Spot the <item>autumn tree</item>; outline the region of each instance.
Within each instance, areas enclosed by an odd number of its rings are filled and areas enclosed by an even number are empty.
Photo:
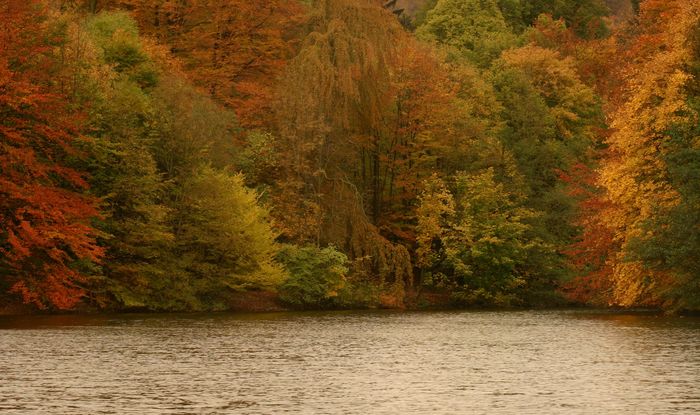
[[[46,20],[46,13],[39,2],[9,1],[0,5],[0,18],[5,24],[0,36],[0,225],[0,274],[3,288],[21,295],[24,301],[42,307],[71,308],[83,297],[91,270],[90,266],[101,258],[102,250],[96,243],[97,232],[90,225],[90,220],[98,215],[95,199],[87,195],[88,184],[85,175],[69,167],[71,159],[81,156],[74,148],[75,138],[80,134],[81,116],[68,108],[63,98],[52,88],[51,75],[58,63],[52,48],[64,40],[60,32],[54,32]]]
[[[503,185],[496,182],[493,169],[487,169],[479,173],[471,174],[460,173],[452,178],[451,190],[436,175],[427,180],[420,198],[418,225],[418,262],[427,272],[423,283],[452,288],[455,300],[468,304],[493,305],[509,305],[524,301],[530,274],[528,268],[528,256],[533,255],[543,242],[533,237],[528,222],[536,213],[520,205],[517,195],[509,194]]]
[[[598,184],[599,176],[597,172],[585,164],[579,163],[570,167],[568,171],[560,173],[561,180],[567,184],[567,192],[577,203],[577,213],[572,223],[580,227],[581,231],[570,244],[562,250],[567,256],[574,273],[573,278],[563,283],[561,288],[568,298],[577,302],[605,306],[609,306],[613,288],[611,260],[619,249],[619,244],[616,240],[614,230],[605,220],[613,206],[605,196],[605,190]]]
[[[530,42],[541,47],[556,50],[564,58],[569,59],[573,64],[580,79],[588,86],[593,88],[599,96],[604,97],[606,101],[612,105],[617,98],[621,85],[618,69],[624,65],[626,58],[625,54],[620,53],[619,43],[624,41],[624,31],[627,26],[623,24],[618,27],[614,35],[600,38],[588,39],[579,37],[573,29],[562,18],[554,19],[549,15],[542,15],[538,17],[531,27],[526,30],[524,37]]]
[[[291,210],[278,211],[285,219],[303,226],[286,231],[287,235],[296,239],[305,238],[316,244],[334,243],[354,258],[369,258],[368,269],[380,273],[380,280],[387,276],[399,283],[410,273],[410,260],[405,248],[393,245],[380,235],[376,227],[380,220],[385,189],[390,185],[382,179],[387,173],[387,131],[397,128],[386,115],[392,110],[391,68],[395,68],[405,33],[392,14],[373,1],[352,2],[344,0],[319,1],[310,20],[312,26],[298,56],[291,61],[282,85],[278,114],[279,144],[286,172],[278,188],[276,207],[290,206]],[[305,225],[305,218],[313,219],[313,223]]]
[[[691,271],[685,269],[679,273],[659,264],[660,257],[647,248],[641,257],[635,253],[637,247],[663,240],[670,244],[666,249],[670,253],[679,247],[662,235],[669,235],[663,229],[671,224],[678,213],[692,205],[692,191],[677,181],[692,164],[695,142],[693,125],[697,125],[697,113],[692,106],[693,71],[697,64],[697,28],[699,16],[698,5],[692,2],[677,1],[663,2],[649,0],[641,4],[639,33],[631,44],[629,64],[624,68],[625,89],[624,100],[612,115],[612,126],[616,129],[609,139],[610,155],[602,162],[600,182],[607,192],[607,198],[613,206],[605,217],[605,223],[614,230],[614,239],[621,249],[609,259],[614,287],[611,297],[612,302],[623,305],[644,304],[659,304],[666,300],[675,305],[679,299],[676,289],[680,286],[692,287],[695,283]],[[658,233],[648,227],[655,222],[663,231]],[[653,268],[643,258],[655,258]]]
[[[98,241],[105,251],[105,262],[85,288],[98,305],[123,309],[186,310],[225,308],[228,294],[235,290],[256,289],[274,289],[286,276],[275,260],[277,248],[266,210],[260,204],[256,193],[244,187],[242,177],[224,171],[232,168],[236,116],[187,83],[177,67],[161,49],[140,37],[136,23],[124,12],[103,12],[80,19],[76,14],[59,15],[58,19],[67,28],[70,40],[60,48],[60,56],[69,58],[56,76],[63,90],[88,110],[84,129],[92,136],[77,143],[89,158],[71,162],[90,172],[91,193],[101,198],[101,217],[93,223],[100,232]],[[82,82],[66,82],[74,78]]]
[[[260,127],[269,122],[273,89],[286,61],[293,55],[297,30],[303,25],[304,7],[295,0],[252,1],[232,0],[203,1],[199,0],[176,1],[172,0],[145,1],[141,0],[114,0],[109,2],[111,7],[119,7],[131,11],[137,20],[144,35],[151,36],[170,46],[173,54],[184,62],[185,69],[195,84],[206,89],[215,99],[235,111],[242,125],[249,127]]]

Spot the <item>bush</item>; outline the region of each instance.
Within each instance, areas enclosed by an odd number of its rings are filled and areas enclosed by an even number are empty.
[[[290,277],[279,287],[280,299],[292,307],[305,309],[312,308],[333,308],[341,305],[340,298],[341,290],[346,288],[346,276],[348,271],[346,255],[340,252],[333,247],[320,248],[311,246],[300,247],[290,245],[283,248],[278,255],[278,259],[285,267]]]

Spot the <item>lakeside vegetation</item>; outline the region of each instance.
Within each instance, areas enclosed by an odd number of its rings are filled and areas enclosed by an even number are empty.
[[[110,310],[194,311],[230,309],[233,296],[271,291],[286,306],[298,308],[404,307],[437,304],[461,306],[543,306],[570,303],[683,311],[700,310],[700,3],[690,0],[605,1],[601,0],[432,0],[403,3],[416,14],[399,11],[401,3],[370,0],[186,0],[8,0],[0,4],[0,266],[0,300],[54,311],[86,307]]]

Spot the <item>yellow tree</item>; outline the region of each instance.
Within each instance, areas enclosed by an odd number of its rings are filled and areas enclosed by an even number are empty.
[[[650,271],[642,261],[630,259],[630,242],[653,236],[644,226],[650,219],[678,203],[678,194],[668,179],[668,167],[665,161],[665,151],[671,138],[669,132],[674,125],[692,122],[698,117],[687,104],[686,87],[691,78],[687,70],[693,56],[692,45],[689,41],[700,20],[700,3],[680,0],[664,1],[650,0],[641,4],[640,21],[640,32],[634,41],[629,52],[629,64],[621,69],[625,80],[624,102],[612,113],[611,121],[614,131],[608,140],[609,156],[602,162],[600,183],[606,191],[611,206],[601,213],[605,224],[614,231],[614,240],[621,248],[607,260],[612,273],[613,289],[611,301],[620,305],[651,304],[659,302],[654,294],[669,276]]]

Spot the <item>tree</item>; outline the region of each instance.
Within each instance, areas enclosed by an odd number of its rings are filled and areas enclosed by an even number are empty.
[[[678,212],[692,212],[692,191],[677,181],[693,163],[694,134],[686,126],[697,124],[697,116],[688,92],[693,90],[690,70],[695,67],[696,33],[699,11],[696,3],[647,1],[641,5],[639,30],[626,53],[628,64],[621,69],[624,81],[622,99],[612,115],[613,134],[607,140],[609,150],[601,165],[599,184],[605,189],[605,199],[610,206],[601,217],[602,224],[613,231],[613,246],[619,247],[606,260],[612,287],[609,297],[611,303],[628,306],[641,304],[673,307],[690,303],[677,294],[681,286],[693,293],[695,281],[691,271],[663,264],[679,252],[679,245],[668,238],[668,230],[678,226]],[[693,226],[692,214],[684,226]],[[669,245],[654,247],[655,242]],[[686,254],[680,254],[678,265]]]
[[[616,97],[620,88],[618,69],[625,64],[626,57],[620,50],[619,44],[624,36],[624,29],[618,29],[615,36],[592,39],[587,39],[579,37],[572,28],[568,27],[563,18],[554,19],[549,15],[544,14],[539,16],[532,26],[524,33],[524,37],[534,44],[541,47],[556,50],[564,58],[571,59],[576,69],[579,78],[589,87],[593,87],[599,96],[606,98],[609,103],[616,101]]]
[[[369,258],[374,263],[365,272],[392,279],[395,272],[408,276],[411,268],[407,249],[414,245],[416,199],[422,180],[436,169],[459,169],[458,155],[467,153],[468,140],[482,135],[489,127],[484,110],[469,93],[489,99],[489,92],[475,70],[464,67],[452,74],[449,66],[439,54],[408,36],[391,15],[373,2],[325,1],[318,5],[318,16],[310,20],[318,24],[308,36],[298,56],[290,63],[281,94],[279,118],[281,164],[288,170],[280,183],[276,205],[287,223],[296,223],[298,229],[309,231],[311,221],[318,233],[304,234],[308,241],[322,244],[331,243],[344,250],[351,258]],[[299,202],[298,193],[305,195],[305,204]],[[295,206],[296,212],[290,216],[288,208]],[[301,232],[288,234],[293,237]]]
[[[347,285],[346,275],[348,271],[347,264],[348,260],[346,256],[332,247],[320,248],[311,246],[303,247],[287,246],[279,252],[278,257],[289,273],[289,277],[280,287],[280,296],[283,301],[293,306],[301,308],[319,308],[340,306],[340,295]]]
[[[234,112],[224,108],[207,96],[201,93],[175,74],[166,74],[151,93],[155,113],[153,123],[153,153],[160,170],[164,173],[166,179],[178,186],[197,172],[201,165],[210,163],[217,169],[231,168],[240,143],[236,139],[239,128]],[[175,200],[179,196],[176,189],[171,194]]]
[[[454,178],[453,192],[449,191],[443,182],[435,176],[428,180],[420,197],[418,251],[419,262],[429,273],[427,281],[445,281],[451,286],[458,301],[470,304],[509,305],[524,301],[526,286],[529,282],[528,256],[534,254],[542,243],[531,235],[531,226],[527,223],[536,213],[518,205],[517,197],[508,193],[502,184],[496,183],[493,168],[474,174],[457,174]]]
[[[90,183],[92,193],[100,197],[103,217],[94,224],[102,233],[99,243],[106,249],[101,278],[90,288],[105,306],[117,305],[124,308],[168,309],[163,299],[165,282],[174,283],[174,273],[172,249],[173,235],[166,221],[169,211],[163,203],[166,188],[153,155],[154,129],[154,104],[144,90],[152,88],[158,81],[160,74],[155,64],[147,54],[138,36],[135,22],[123,13],[101,13],[83,20],[83,34],[76,35],[64,53],[80,49],[75,43],[87,40],[88,44],[82,46],[88,50],[95,48],[97,59],[80,62],[80,56],[74,56],[71,64],[95,68],[108,67],[103,71],[86,70],[85,83],[96,87],[82,93],[90,112],[88,123],[92,139],[81,144],[91,158],[83,162],[84,168],[91,173]]]
[[[578,76],[572,59],[563,58],[555,51],[532,45],[506,51],[494,65],[492,72],[497,93],[503,105],[502,119],[506,122],[501,134],[502,141],[515,157],[518,169],[524,177],[527,199],[526,206],[540,213],[534,220],[533,224],[538,236],[550,246],[561,249],[571,244],[577,233],[577,227],[573,224],[576,211],[575,201],[567,194],[558,172],[568,171],[571,166],[591,162],[591,148],[598,144],[597,132],[602,124],[602,112],[597,98],[593,91],[582,83]],[[541,270],[543,276],[547,268],[552,271],[546,279],[560,279],[566,275],[565,257],[551,248],[543,258]],[[553,268],[549,268],[549,264],[558,264]]]
[[[240,0],[218,0],[214,1],[190,0],[185,1],[167,0],[148,1],[140,0],[114,0],[112,4],[132,11],[145,35],[152,36],[169,45],[174,55],[183,61],[187,72],[195,84],[206,89],[214,99],[235,111],[242,125],[254,128],[260,127],[271,121],[269,116],[272,102],[272,92],[286,61],[293,55],[296,31],[302,26],[304,9],[296,0],[275,0],[260,2]]]
[[[382,179],[387,176],[387,130],[396,128],[387,116],[392,109],[392,70],[396,65],[405,34],[392,15],[372,1],[325,0],[317,5],[310,34],[306,38],[298,56],[291,61],[281,85],[278,111],[279,151],[284,175],[276,190],[276,215],[298,225],[298,229],[291,229],[285,236],[322,245],[331,243],[342,249],[351,259],[367,257],[366,272],[378,274],[380,282],[387,276],[401,285],[405,275],[410,275],[410,259],[405,248],[393,245],[380,235],[376,226],[380,222],[385,189],[390,185]],[[287,206],[292,210],[279,210]]]
[[[51,48],[63,39],[52,32],[45,22],[46,15],[39,2],[13,1],[0,4],[0,18],[7,26],[0,34],[0,230],[0,272],[4,286],[21,295],[24,301],[40,307],[72,308],[83,296],[90,273],[90,265],[99,261],[104,251],[96,244],[97,231],[90,225],[90,220],[98,215],[96,199],[86,194],[88,184],[84,174],[70,167],[70,159],[81,156],[74,148],[75,138],[79,135],[81,115],[68,108],[63,98],[51,88],[51,74],[56,64]]]
[[[579,37],[590,38],[603,37],[609,33],[605,19],[609,13],[605,0],[521,0],[522,8],[522,19],[526,25],[531,25],[542,14],[549,14],[555,19],[563,19],[566,23],[567,27],[571,28]]]
[[[581,228],[581,232],[571,244],[562,251],[567,255],[574,272],[574,278],[561,285],[568,298],[574,301],[602,306],[608,306],[613,292],[612,269],[611,260],[619,250],[619,246],[615,239],[614,229],[604,220],[613,206],[605,196],[605,192],[598,184],[599,178],[597,172],[584,164],[575,164],[566,172],[560,172],[561,179],[566,183],[569,194],[577,203],[577,216],[573,223]]]
[[[515,44],[515,37],[510,30],[495,0],[440,0],[427,14],[424,23],[415,31],[418,37],[453,49],[456,53],[481,66],[486,66],[500,54],[500,52]]]
[[[284,280],[285,273],[275,260],[278,248],[275,242],[275,234],[268,219],[268,210],[258,205],[258,195],[244,186],[242,176],[229,174],[204,166],[183,184],[182,197],[173,218],[175,224],[176,250],[181,259],[180,266],[191,275],[188,289],[209,308],[224,308],[225,293],[235,290],[274,288]]]

